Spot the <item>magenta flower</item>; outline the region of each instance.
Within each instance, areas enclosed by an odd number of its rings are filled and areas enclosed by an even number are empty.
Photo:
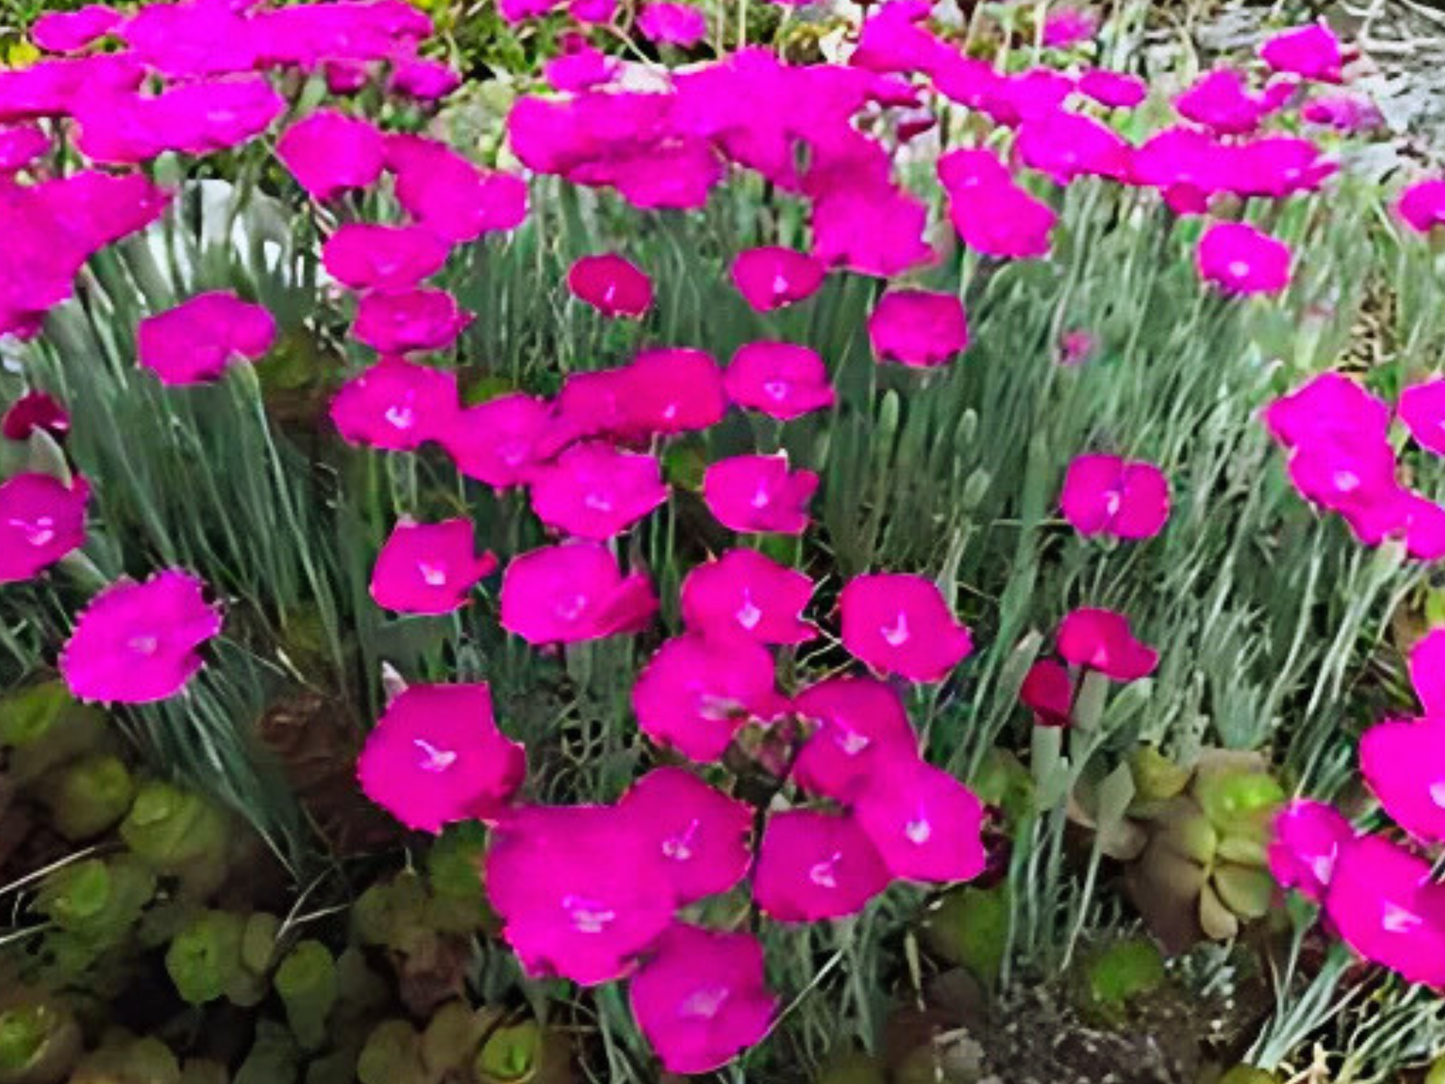
[[[1091,39],[1098,32],[1099,20],[1097,14],[1089,10],[1070,7],[1063,7],[1049,11],[1042,26],[1042,44],[1047,47],[1063,49]]]
[[[1342,55],[1339,41],[1326,24],[1319,22],[1282,32],[1270,38],[1260,47],[1260,56],[1273,70],[1298,75],[1307,79],[1335,83],[1341,80]]]
[[[1101,104],[1113,108],[1131,109],[1142,103],[1148,96],[1148,85],[1139,77],[1103,69],[1091,69],[1081,76],[1077,85],[1080,92]]]
[[[1072,679],[1066,667],[1052,660],[1044,659],[1037,661],[1032,665],[1021,686],[1019,695],[1020,701],[1034,713],[1036,724],[1047,726],[1066,726],[1070,724],[1073,707],[1074,691]]]
[[[1242,197],[1261,196],[1279,199],[1300,191],[1313,191],[1338,170],[1338,162],[1324,157],[1320,147],[1310,140],[1291,136],[1269,135],[1229,147],[1222,163],[1221,187]]]
[[[1023,163],[1046,174],[1059,184],[1067,184],[1077,176],[1090,175],[1122,180],[1131,174],[1131,147],[1113,130],[1090,117],[1061,110],[1057,110],[1020,125],[1016,146],[1019,158]]]
[[[1321,431],[1295,449],[1288,462],[1288,473],[1291,481],[1308,500],[1346,516],[1363,535],[1374,534],[1376,542],[1393,533],[1399,524],[1399,488],[1395,478],[1396,464],[1393,449],[1385,439],[1359,430]]]
[[[495,723],[489,685],[483,684],[411,685],[393,699],[368,736],[357,763],[357,779],[368,798],[411,829],[437,834],[449,823],[497,819],[525,779],[526,759],[524,748],[501,733]]]
[[[1268,850],[1269,870],[1282,887],[1294,889],[1317,903],[1322,903],[1331,884],[1340,849],[1354,839],[1355,833],[1347,820],[1331,805],[1307,799],[1294,799],[1274,817],[1272,840]]]
[[[187,573],[173,569],[159,572],[144,582],[124,580],[113,584],[96,595],[76,619],[74,630],[59,656],[59,669],[72,694],[80,700],[114,703],[146,703],[166,699],[178,693],[203,664],[196,648],[218,634],[222,624],[220,612],[203,598],[204,583]]]
[[[811,794],[850,802],[872,773],[876,760],[895,755],[917,756],[918,740],[909,722],[901,695],[890,685],[869,677],[843,676],[823,680],[803,690],[792,702],[797,716],[816,727],[797,755],[793,775],[798,785]]]
[[[51,11],[41,15],[30,28],[30,39],[39,48],[48,52],[69,53],[81,51],[108,34],[124,20],[121,13],[105,4],[90,4],[73,11]]]
[[[1360,438],[1374,441],[1386,439],[1390,423],[1389,405],[1373,395],[1354,379],[1339,373],[1327,372],[1315,377],[1294,391],[1272,402],[1263,413],[1265,423],[1275,440],[1292,448],[1340,433],[1358,434]]]
[[[93,161],[120,164],[144,162],[169,149],[200,155],[236,146],[258,136],[285,110],[286,102],[265,79],[254,77],[199,82],[169,88],[156,95],[126,94],[102,95],[78,101],[73,110],[79,129],[76,146]]]
[[[1395,205],[1396,213],[1411,227],[1419,233],[1428,233],[1437,225],[1445,221],[1445,179],[1427,178],[1407,186],[1401,193]]]
[[[34,390],[26,393],[12,403],[0,419],[0,435],[10,441],[25,441],[36,430],[43,430],[59,443],[64,443],[70,428],[69,414],[59,401],[44,391]]]
[[[47,474],[26,472],[13,475],[0,483],[0,583],[30,580],[85,542],[85,512],[90,486],[77,475],[69,486]]]
[[[1445,896],[1432,881],[1429,863],[1381,836],[1364,836],[1342,843],[1325,903],[1327,913],[1342,939],[1363,957],[1397,972],[1409,982],[1445,987]]]
[[[703,482],[703,497],[710,511],[723,525],[742,533],[763,533],[802,534],[809,522],[807,506],[818,486],[819,478],[815,472],[804,470],[790,471],[786,455],[741,455],[715,462],[706,469]]]
[[[811,221],[813,236],[811,255],[826,266],[836,266],[871,276],[890,278],[934,261],[937,255],[925,239],[929,207],[907,191],[883,181],[862,183],[854,179],[850,184],[834,183],[814,196]]]
[[[770,719],[780,711],[781,699],[776,691],[773,657],[762,644],[737,636],[710,636],[690,632],[666,641],[639,674],[631,696],[640,729],[659,745],[672,748],[697,763],[720,760],[736,733],[751,718]]]
[[[849,652],[875,670],[921,683],[943,680],[955,666],[974,650],[969,630],[956,620],[938,585],[918,575],[896,573],[860,575],[847,582],[838,600],[842,619],[842,642]]]
[[[1288,246],[1245,223],[1215,222],[1206,229],[1199,242],[1197,260],[1200,276],[1230,293],[1241,294],[1279,293],[1290,281],[1291,252]]]
[[[1445,378],[1436,377],[1408,387],[1401,393],[1398,405],[1398,414],[1415,439],[1424,447],[1438,455],[1445,455]]]
[[[264,307],[244,301],[230,291],[202,293],[165,312],[141,320],[137,330],[137,355],[139,363],[155,372],[163,384],[174,386],[208,382],[219,378],[230,363],[236,359],[259,360],[273,347],[277,331],[275,321]]]
[[[1158,663],[1158,652],[1134,638],[1128,619],[1123,615],[1106,609],[1082,608],[1073,611],[1064,617],[1057,630],[1057,650],[1069,663],[1098,671],[1114,681],[1130,682],[1146,676],[1154,671]]]
[[[683,48],[690,48],[702,40],[707,34],[706,18],[701,10],[686,4],[654,1],[643,5],[637,20],[638,30],[651,41],[676,45]]]
[[[1425,842],[1445,841],[1445,718],[1415,721],[1387,721],[1373,726],[1362,735],[1360,746],[1361,772],[1387,813],[1410,834]]]
[[[880,361],[896,361],[912,367],[931,367],[947,363],[968,345],[968,333],[965,312],[957,295],[912,289],[894,289],[883,295],[868,317],[867,330],[874,353]]]
[[[623,577],[613,554],[603,544],[592,542],[574,542],[532,550],[513,559],[502,575],[500,625],[532,644],[571,643],[639,631],[650,623],[658,604],[647,577],[640,572]]]
[[[348,116],[336,111],[323,109],[313,113],[289,127],[277,141],[276,154],[306,191],[317,200],[330,200],[348,189],[365,188],[376,182],[383,169],[385,153],[382,133],[369,121]]]
[[[715,359],[704,351],[688,348],[655,348],[640,352],[629,364],[615,371],[623,421],[616,434],[625,439],[706,429],[722,420],[728,406],[722,372]]]
[[[738,405],[784,421],[834,405],[835,395],[826,366],[820,356],[808,347],[783,342],[761,341],[742,345],[734,355],[725,373],[724,382],[726,394]]]
[[[588,24],[601,24],[610,22],[616,10],[618,0],[570,0],[568,7],[568,14],[579,23]]]
[[[1417,696],[1428,715],[1445,717],[1445,629],[1438,628],[1433,630],[1417,642],[1411,650],[1409,661],[1409,671]]]
[[[0,124],[0,175],[11,174],[27,167],[47,152],[51,145],[50,138],[37,125],[25,124],[12,126]]]
[[[1244,134],[1254,130],[1268,110],[1268,103],[1248,93],[1243,75],[1234,69],[1220,68],[1204,74],[1174,100],[1175,108],[1181,115],[1221,134]]]
[[[785,247],[764,246],[740,251],[731,264],[730,272],[733,283],[748,304],[758,312],[768,312],[805,300],[821,289],[826,273],[826,267],[811,256]]]
[[[414,450],[427,441],[440,440],[452,431],[460,411],[456,375],[395,357],[385,357],[346,383],[335,394],[329,412],[342,437],[349,442],[390,450]]]
[[[971,880],[984,870],[987,855],[982,841],[983,805],[970,790],[950,774],[928,764],[916,755],[893,753],[871,767],[864,787],[853,804],[853,815],[894,878],[927,882],[951,882]]]
[[[370,66],[365,62],[353,60],[328,60],[322,65],[328,91],[334,95],[342,96],[356,94],[369,84],[371,77]]]
[[[761,911],[779,922],[813,922],[856,914],[889,884],[891,878],[887,867],[868,836],[851,816],[797,808],[771,815],[766,824],[753,877],[753,895]]]
[[[731,549],[718,558],[695,567],[683,581],[681,589],[681,606],[684,620],[691,629],[707,634],[739,634],[766,644],[798,644],[816,637],[818,629],[800,616],[810,601],[815,584],[805,573],[784,566],[752,549]]]
[[[537,458],[537,447],[552,426],[551,407],[544,401],[518,392],[496,397],[452,415],[450,425],[438,438],[461,473],[500,490],[519,485],[530,478]]]
[[[422,57],[409,57],[397,61],[392,70],[387,88],[393,93],[421,101],[435,101],[451,93],[461,84],[461,76],[454,68],[440,61]]]
[[[1385,121],[1378,107],[1368,98],[1362,95],[1340,93],[1320,96],[1305,103],[1300,112],[1301,117],[1309,123],[1327,126],[1346,134],[1356,134],[1379,128]]]
[[[579,35],[565,35],[562,40],[563,52],[543,64],[544,77],[550,86],[559,91],[578,92],[610,82],[617,74],[620,68],[619,61],[594,47]],[[607,0],[614,5],[616,0]]]
[[[435,274],[446,264],[450,249],[447,242],[428,230],[417,226],[392,226],[356,222],[343,224],[323,245],[322,256],[324,267],[336,280],[354,289],[406,290]]]
[[[572,264],[567,277],[568,289],[577,297],[608,317],[621,316],[639,318],[650,308],[653,300],[653,289],[650,277],[634,264],[616,253],[580,257]]]
[[[658,1055],[665,1070],[672,1074],[702,1074],[719,1068],[766,1036],[778,1004],[765,985],[763,946],[750,933],[716,932],[678,923],[666,931],[654,946],[654,952],[630,981],[630,1004],[638,1025]]]
[[[619,802],[620,811],[637,824],[637,831],[652,842],[654,859],[661,864],[678,904],[685,906],[709,896],[729,891],[745,877],[751,864],[752,808],[721,793],[688,770],[676,767],[662,767],[651,770],[634,784]]]
[[[622,978],[632,970],[636,957],[654,943],[672,921],[676,903],[663,868],[656,860],[653,839],[639,830],[638,819],[610,806],[524,807],[501,822],[493,834],[485,862],[488,899],[504,923],[503,934],[530,975],[559,975],[588,987]]]
[[[378,555],[371,578],[370,593],[377,605],[397,613],[442,614],[451,612],[464,605],[473,586],[496,569],[498,562],[492,553],[476,554],[473,523],[465,519],[454,519],[435,524],[423,524],[404,518],[399,520]]]
[[[525,218],[527,210],[527,185],[521,178],[502,172],[481,170],[442,142],[411,134],[389,134],[385,140],[386,167],[395,173],[397,200],[420,225],[453,244],[473,241],[485,233],[515,229]]]
[[[1000,257],[1025,258],[1045,256],[1050,249],[1050,234],[1057,219],[1055,212],[1013,182],[1002,165],[990,152],[978,150],[956,150],[944,155],[938,162],[939,177],[948,195],[950,219],[966,245],[982,254]]]
[[[473,318],[472,312],[460,309],[454,297],[446,291],[424,288],[398,291],[377,291],[366,294],[359,303],[352,333],[356,339],[383,354],[402,354],[406,352],[441,349],[451,345]]]
[[[1159,468],[1145,461],[1129,461],[1117,456],[1095,454],[1078,456],[1071,462],[1064,483],[1061,503],[1064,516],[1082,535],[1107,535],[1121,539],[1134,540],[1151,538],[1162,530],[1169,516],[1170,504],[1168,479]]]
[[[546,525],[580,538],[604,541],[618,536],[666,501],[668,490],[662,481],[660,464],[653,455],[621,451],[603,442],[589,441],[568,447],[555,462],[535,470],[531,479],[531,502],[533,511]]]

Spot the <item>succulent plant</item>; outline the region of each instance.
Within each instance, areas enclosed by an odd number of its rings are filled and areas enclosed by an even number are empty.
[[[131,851],[159,874],[178,878],[185,893],[193,898],[208,896],[225,878],[230,850],[230,819],[218,806],[199,795],[160,781],[148,781],[139,788],[129,812],[120,825],[119,834]]]
[[[54,1084],[66,1078],[81,1052],[81,1032],[73,1016],[62,1008],[43,998],[30,999],[21,992],[18,1001],[0,1011],[0,1084]]]
[[[0,699],[0,746],[9,749],[8,772],[18,785],[27,786],[54,769],[84,755],[104,748],[110,739],[108,718],[101,709],[76,703],[63,682],[56,680],[24,686]]]
[[[123,856],[108,860],[92,858],[62,868],[46,878],[37,896],[35,909],[49,918],[57,928],[100,952],[123,941],[130,934],[142,911],[155,894],[155,879],[147,868],[128,857]]]
[[[1007,883],[1001,883],[987,890],[965,885],[947,892],[930,906],[921,926],[922,936],[930,949],[951,963],[966,967],[980,983],[991,986],[998,979],[1007,945],[1011,912]]]
[[[246,922],[240,915],[223,911],[208,910],[199,912],[177,935],[171,943],[165,958],[166,968],[182,998],[193,1005],[199,1005],[222,998],[246,976],[242,962],[242,946]]]
[[[327,1020],[338,997],[338,982],[336,962],[330,951],[317,940],[303,940],[296,945],[282,961],[275,974],[274,986],[284,1005],[289,1025],[302,1049],[315,1050],[324,1045],[327,1038]]]
[[[118,757],[107,753],[98,753],[85,756],[58,769],[40,792],[41,799],[48,809],[52,826],[66,839],[75,842],[94,838],[114,827],[129,811],[136,792],[136,784],[128,768]]]
[[[1081,964],[1075,986],[1076,1002],[1085,1015],[1114,1026],[1122,1024],[1132,1003],[1157,991],[1166,981],[1164,958],[1158,946],[1145,936],[1117,940],[1090,953]]]

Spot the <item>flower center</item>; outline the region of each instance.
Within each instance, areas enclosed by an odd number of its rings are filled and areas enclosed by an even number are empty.
[[[1408,934],[1421,925],[1423,921],[1419,916],[1408,910],[1393,903],[1387,901],[1384,903],[1381,924],[1385,931],[1394,934]]]
[[[910,638],[910,632],[906,614],[900,611],[893,626],[884,626],[880,629],[880,633],[886,643],[895,648],[900,646]]]
[[[751,506],[756,509],[762,509],[768,506],[771,499],[771,495],[766,485],[759,485],[750,500]]]
[[[1445,809],[1445,780],[1440,780],[1431,784],[1429,788],[1429,792],[1432,802],[1438,807]]]
[[[1250,270],[1250,266],[1245,260],[1234,260],[1229,263],[1227,269],[1230,275],[1237,279],[1242,279],[1248,277]]]
[[[8,521],[10,527],[17,528],[27,543],[33,547],[43,547],[52,541],[55,536],[53,517],[48,516],[40,516],[32,521],[16,518]]]
[[[396,429],[407,430],[413,427],[415,423],[415,414],[411,406],[390,406],[384,413],[385,420]]]
[[[681,1002],[678,1009],[678,1015],[685,1018],[698,1018],[710,1021],[716,1016],[731,995],[730,991],[723,987],[708,987],[696,991]]]
[[[868,737],[853,728],[835,728],[834,742],[844,754],[851,757],[859,755],[870,746],[871,742]]]
[[[565,621],[575,621],[581,616],[587,607],[588,601],[587,596],[580,594],[575,594],[557,601],[553,611]]]
[[[427,586],[435,588],[445,586],[448,578],[445,566],[420,561],[418,568],[422,578]]]
[[[916,845],[923,845],[932,837],[932,825],[921,812],[917,818],[908,822],[904,831],[908,840]]]
[[[127,646],[135,653],[148,656],[155,654],[159,646],[158,637],[151,635],[138,635],[130,639]]]
[[[783,274],[779,273],[774,276],[772,283],[772,292],[775,297],[780,297],[788,292],[789,284],[787,279]]]
[[[1332,480],[1339,493],[1349,493],[1358,488],[1360,484],[1360,478],[1353,472],[1341,469],[1333,474]]]
[[[781,402],[787,398],[789,391],[789,384],[780,378],[763,382],[762,389],[765,395],[777,402]]]
[[[743,602],[740,608],[736,611],[735,615],[738,622],[744,629],[751,631],[758,625],[762,617],[762,612],[754,603],[749,592],[744,591]]]
[[[423,739],[413,739],[413,743],[421,753],[422,757],[418,766],[424,771],[435,774],[443,773],[457,761],[458,754],[453,751],[440,749]]]
[[[1322,885],[1328,885],[1332,879],[1337,854],[1333,850],[1328,854],[1316,856],[1308,862],[1309,867],[1316,880]]]
[[[661,848],[665,857],[672,860],[682,862],[690,860],[694,854],[693,843],[700,824],[698,818],[693,818],[681,835],[670,837],[664,840]]]
[[[613,502],[607,495],[590,492],[584,498],[583,503],[585,507],[591,510],[604,513],[610,513],[614,507]]]
[[[561,906],[567,913],[571,925],[579,932],[589,934],[598,934],[603,932],[617,917],[615,912],[599,902],[583,897],[569,894],[562,897]]]
[[[838,885],[836,873],[838,864],[843,856],[841,852],[835,851],[829,858],[813,865],[809,871],[809,879],[813,884],[826,889],[836,889]]]
[[[1111,490],[1107,492],[1104,503],[1106,514],[1112,517],[1116,516],[1122,507],[1122,494],[1116,490]]]

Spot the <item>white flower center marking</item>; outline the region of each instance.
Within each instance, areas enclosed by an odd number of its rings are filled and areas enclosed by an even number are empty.
[[[1445,780],[1440,780],[1431,784],[1429,788],[1429,792],[1432,802],[1439,808],[1445,809]]]
[[[1336,853],[1334,849],[1328,854],[1316,856],[1308,862],[1309,867],[1316,880],[1322,885],[1327,885],[1331,882],[1336,860]]]
[[[1227,269],[1230,275],[1237,279],[1242,279],[1248,277],[1250,270],[1250,265],[1245,260],[1234,260],[1229,263]]]
[[[32,521],[16,518],[8,521],[8,525],[19,530],[26,542],[33,547],[43,547],[49,543],[55,538],[54,521],[51,516],[40,516]]]
[[[664,840],[661,848],[665,857],[672,860],[682,862],[690,860],[693,856],[693,843],[700,824],[698,818],[693,818],[681,835],[670,837]]]
[[[859,755],[871,745],[870,739],[859,731],[849,728],[840,727],[835,729],[834,739],[837,746],[844,754],[850,757]]]
[[[698,990],[682,1001],[678,1009],[679,1017],[712,1020],[731,996],[731,992],[723,987],[710,987]]]
[[[1351,471],[1342,469],[1335,472],[1332,477],[1332,481],[1339,492],[1348,494],[1358,488],[1360,484],[1359,476]]]
[[[834,852],[827,860],[816,863],[809,869],[809,880],[814,884],[825,889],[836,889],[838,885],[836,874],[836,868],[842,857],[841,852]]]
[[[455,751],[440,749],[423,739],[413,739],[413,743],[423,755],[423,759],[418,763],[421,770],[431,773],[438,774],[444,772],[456,762],[458,755]]]
[[[767,507],[771,499],[771,495],[766,485],[759,485],[751,498],[750,502],[753,508],[760,509]]]
[[[761,610],[755,605],[749,592],[744,591],[743,602],[735,614],[738,623],[746,630],[751,631],[757,627],[763,615]]]
[[[1122,506],[1122,494],[1116,490],[1111,490],[1107,492],[1104,503],[1106,514],[1112,517],[1117,515]]]
[[[149,656],[154,654],[158,650],[159,642],[157,637],[153,635],[138,635],[128,640],[128,647],[137,654]]]
[[[584,498],[583,505],[590,510],[605,513],[610,513],[614,507],[613,501],[606,495],[593,492],[589,492]]]
[[[445,586],[448,578],[445,566],[420,561],[418,568],[422,578],[426,585],[433,588]]]
[[[1381,924],[1385,931],[1394,934],[1408,934],[1423,924],[1423,920],[1419,916],[1408,910],[1393,903],[1387,901],[1384,903]]]
[[[575,621],[580,617],[587,607],[588,603],[587,597],[581,594],[576,594],[558,600],[554,608],[554,612],[565,621]]]
[[[562,897],[561,905],[568,915],[571,925],[579,932],[589,934],[599,934],[617,918],[616,913],[599,902],[583,897],[568,894]]]
[[[774,276],[772,283],[772,291],[775,297],[780,297],[788,292],[789,284],[786,278],[783,274],[779,273]]]
[[[884,626],[880,629],[880,633],[886,643],[895,648],[900,646],[910,638],[910,630],[905,612],[899,612],[895,625],[889,626]]]
[[[775,379],[763,382],[762,389],[765,395],[777,402],[781,402],[787,398],[790,388],[789,383],[781,379]],[[1442,426],[1445,426],[1445,421],[1442,421]]]
[[[921,812],[917,819],[908,822],[905,827],[904,833],[908,840],[914,844],[920,846],[928,842],[932,835],[931,823]]]
[[[408,430],[415,425],[415,414],[410,406],[392,406],[385,411],[384,418],[390,425],[399,430]]]

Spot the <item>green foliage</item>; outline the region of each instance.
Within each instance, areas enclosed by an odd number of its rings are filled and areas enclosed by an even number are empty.
[[[285,1007],[288,1024],[301,1048],[314,1051],[324,1045],[327,1039],[327,1020],[339,994],[336,962],[329,949],[318,941],[308,939],[298,943],[282,961],[275,974],[274,986]]]
[[[236,914],[222,911],[208,910],[199,913],[175,937],[166,953],[166,969],[182,999],[196,1006],[219,999],[236,986],[244,977],[241,953],[245,930],[245,920]]]

